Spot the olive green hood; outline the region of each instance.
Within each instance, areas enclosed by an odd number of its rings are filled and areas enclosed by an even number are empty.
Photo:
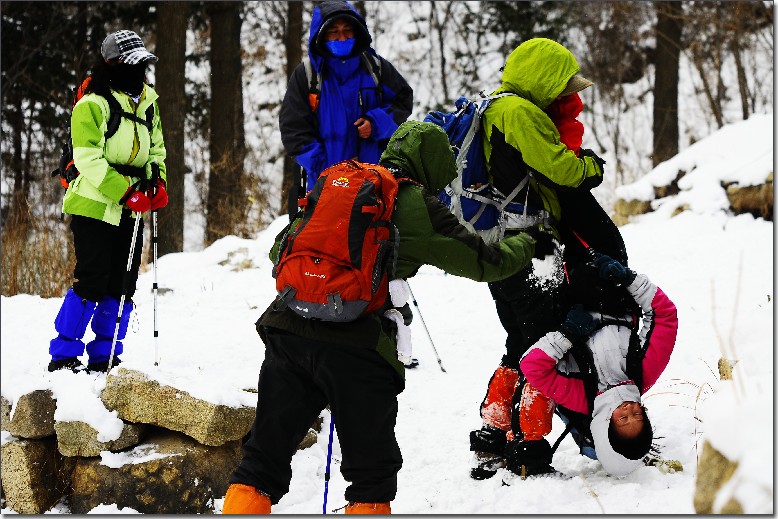
[[[407,121],[400,125],[389,141],[385,150],[380,159],[380,163],[389,162],[405,170],[412,179],[420,183],[431,193],[435,194],[439,192],[456,177],[456,169],[454,155],[445,132],[442,128],[434,124],[416,121]]]
[[[543,110],[555,100],[565,88],[569,80],[581,70],[578,63],[572,53],[560,44],[552,40],[544,38],[533,38],[519,45],[509,56],[503,69],[502,84],[496,93],[507,91],[515,93],[528,100]]]

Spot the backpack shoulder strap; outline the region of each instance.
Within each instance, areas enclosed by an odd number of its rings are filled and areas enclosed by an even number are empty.
[[[585,342],[581,341],[575,341],[572,347],[569,351],[579,368],[579,376],[583,382],[589,410],[593,410],[594,403],[598,390],[598,378],[592,354]]]
[[[316,112],[318,105],[321,92],[321,78],[319,73],[313,69],[313,65],[309,57],[303,59],[303,64],[308,84],[309,96],[308,94],[309,103],[312,112]]]
[[[369,52],[365,51],[361,55],[361,60],[366,69],[370,74],[377,88],[381,86],[381,77],[382,70],[381,65],[381,61],[378,57],[371,55]]]
[[[631,330],[630,340],[626,360],[626,372],[628,376],[636,385],[642,394],[643,389],[643,375],[642,362],[645,357],[647,350],[647,344],[641,344],[637,322],[638,318],[636,314],[634,317],[634,323]]]

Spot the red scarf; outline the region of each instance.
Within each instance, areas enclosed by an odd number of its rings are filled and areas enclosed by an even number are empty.
[[[546,112],[554,123],[560,134],[560,139],[568,148],[572,150],[578,155],[581,147],[584,130],[583,124],[575,118],[582,112],[584,105],[578,93],[574,94],[560,98],[551,103],[546,110]]]

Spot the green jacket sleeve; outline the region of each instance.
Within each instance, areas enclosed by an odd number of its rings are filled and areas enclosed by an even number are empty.
[[[506,96],[495,101],[485,113],[485,127],[489,137],[495,128],[503,133],[506,144],[520,151],[524,162],[531,168],[556,185],[576,188],[586,183],[596,185],[600,183],[603,171],[600,165],[591,157],[578,157],[560,141],[560,135],[550,118],[540,109],[528,101],[515,96]]]
[[[422,264],[433,265],[451,274],[479,281],[493,281],[509,277],[524,268],[531,260],[534,250],[534,239],[523,233],[507,238],[496,244],[488,245],[479,237],[472,233],[459,223],[454,215],[435,197],[428,194],[417,186],[401,186],[393,220],[399,232],[400,242],[396,278],[412,277]]]

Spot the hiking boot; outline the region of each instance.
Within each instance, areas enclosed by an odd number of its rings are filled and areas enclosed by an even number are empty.
[[[473,458],[471,466],[471,478],[478,480],[482,480],[487,479],[495,475],[498,469],[504,467],[506,462],[503,454],[506,443],[506,431],[488,424],[483,424],[480,430],[470,431],[470,449],[473,453]]]
[[[222,514],[249,514],[254,515],[271,513],[271,500],[268,495],[252,486],[236,483],[232,483],[228,489],[224,501],[222,509]]]
[[[88,362],[86,369],[90,372],[105,372],[109,371],[108,364],[108,359],[100,362]],[[117,366],[123,361],[118,357],[114,357],[112,363],[111,368]]]
[[[374,503],[350,502],[345,509],[345,514],[367,514],[386,515],[391,514],[390,502]]]
[[[507,465],[505,459],[499,455],[482,451],[473,451],[473,457],[470,474],[471,479],[482,480],[488,479],[494,476],[500,468],[503,468]]]
[[[60,370],[69,370],[75,373],[78,373],[87,369],[81,362],[78,358],[65,358],[67,359],[56,360],[51,360],[47,368],[49,372],[54,372]]]

